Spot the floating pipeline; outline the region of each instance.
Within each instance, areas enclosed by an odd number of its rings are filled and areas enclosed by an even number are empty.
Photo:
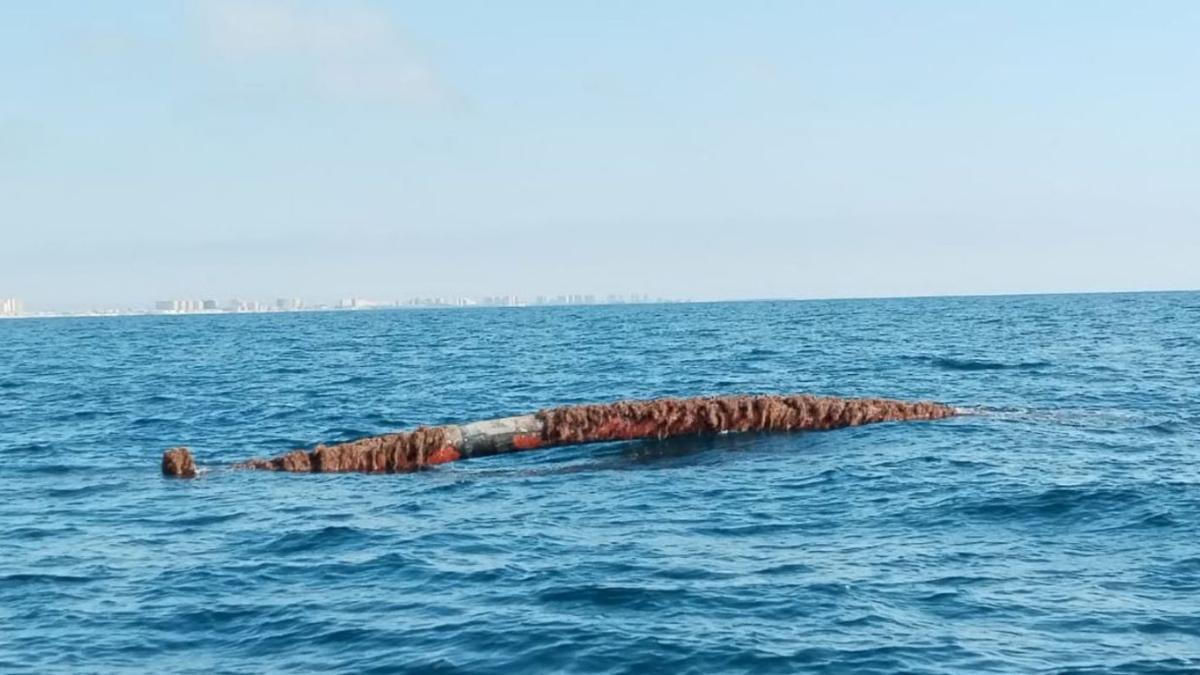
[[[935,402],[912,402],[872,398],[848,399],[807,395],[761,395],[665,399],[568,406],[545,409],[533,414],[463,424],[418,428],[412,431],[376,436],[334,445],[320,445],[310,451],[298,450],[271,458],[246,460],[233,468],[310,473],[346,472],[401,473],[462,459],[565,445],[725,433],[819,431],[883,422],[940,419],[959,414],[955,408]],[[187,448],[177,447],[165,451],[161,468],[165,476],[190,478],[197,475],[196,463]]]

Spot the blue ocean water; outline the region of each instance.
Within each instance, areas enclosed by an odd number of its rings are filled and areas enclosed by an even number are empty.
[[[1177,293],[28,320],[0,322],[0,672],[691,672],[1074,672],[1196,672],[1200,657],[1200,293]],[[413,475],[297,475],[222,471],[219,466],[248,457],[409,427],[515,414],[551,405],[630,398],[744,392],[806,392],[940,400],[977,411],[961,418],[806,434],[731,436],[555,449],[455,463]],[[160,452],[185,443],[215,471],[193,482],[160,478]]]

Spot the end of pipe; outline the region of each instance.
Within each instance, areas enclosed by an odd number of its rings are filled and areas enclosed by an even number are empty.
[[[165,477],[178,478],[194,478],[197,474],[197,468],[193,457],[188,449],[184,447],[174,447],[164,452],[162,460],[162,472]]]

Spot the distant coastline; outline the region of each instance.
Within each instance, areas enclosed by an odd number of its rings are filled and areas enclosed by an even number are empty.
[[[137,309],[133,308],[104,310],[27,312],[16,315],[0,314],[0,321],[27,319],[138,317],[151,316],[209,316],[345,312],[423,310],[516,309],[563,307],[583,307],[682,304],[717,304],[783,302],[835,302],[975,298],[1007,298],[1078,296],[1178,294],[1199,293],[1200,289],[1149,289],[1145,290],[1123,290],[995,293],[924,295],[817,297],[757,297],[718,299],[686,299],[650,298],[635,300],[613,300],[599,299],[584,302],[524,301],[518,299],[501,303],[474,302],[457,304],[443,303],[418,303],[411,301],[388,303],[361,303],[350,305],[319,304],[280,308],[264,304],[252,308],[238,309],[229,308],[186,310]]]

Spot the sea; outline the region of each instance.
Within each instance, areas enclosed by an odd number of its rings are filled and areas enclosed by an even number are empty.
[[[1200,293],[1151,293],[30,319],[0,322],[0,673],[1200,673]],[[463,461],[404,475],[286,474],[230,470],[238,460],[395,430],[512,415],[563,404],[672,396],[792,392],[937,400],[964,409],[958,418],[781,435],[731,435],[549,449]],[[164,448],[190,446],[205,473],[196,480],[165,480],[158,465]]]

